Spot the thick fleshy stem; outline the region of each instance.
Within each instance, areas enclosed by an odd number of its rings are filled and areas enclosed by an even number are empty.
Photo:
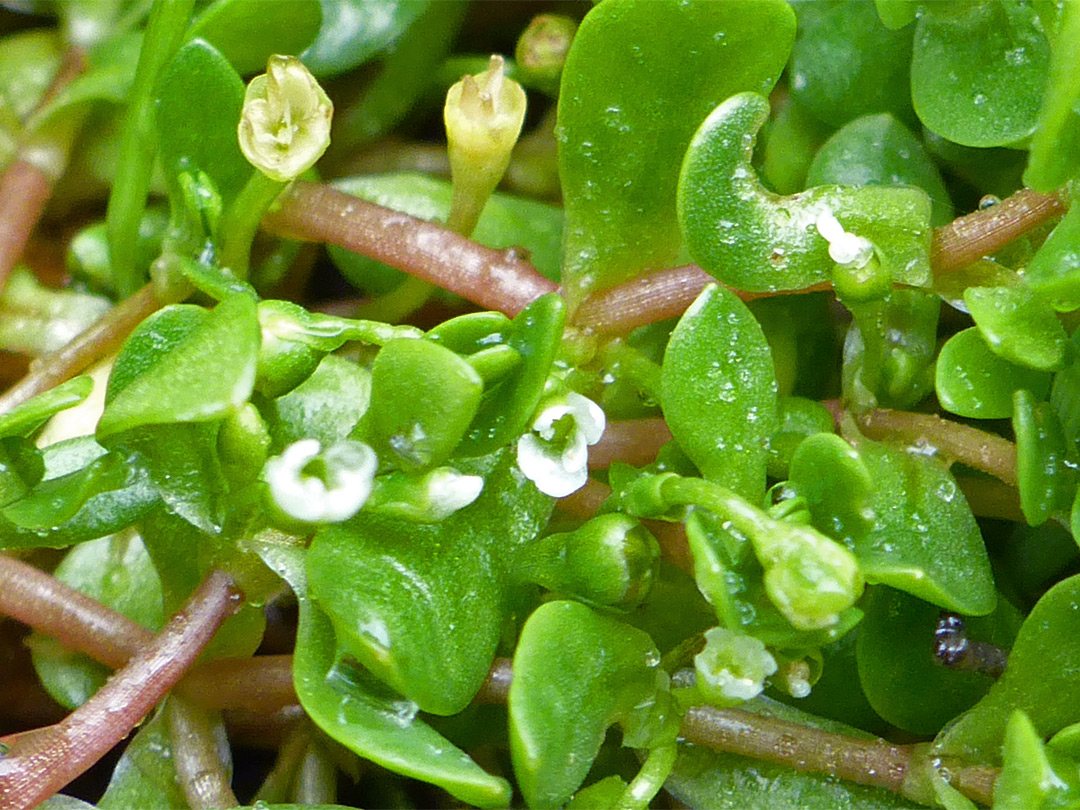
[[[152,644],[134,658],[85,703],[57,725],[33,733],[3,740],[11,748],[0,763],[0,805],[8,810],[28,810],[55,793],[96,762],[134,728],[179,680],[227,617],[239,606],[241,596],[230,576],[215,570],[204,580],[181,609],[155,638]]]
[[[101,318],[62,348],[38,358],[32,363],[29,373],[0,397],[0,414],[5,413],[36,395],[48,390],[78,374],[99,360],[118,350],[131,332],[147,317],[169,301],[161,301],[149,283],[135,294],[104,314]]]
[[[958,218],[934,231],[931,252],[931,264],[935,275],[942,275],[965,267],[985,256],[993,253],[1033,228],[1054,217],[1064,214],[1068,207],[1067,197],[1062,193],[1044,194],[1026,189],[1022,189],[999,203]]]
[[[66,648],[83,653],[114,669],[120,669],[155,640],[152,632],[119,612],[78,592],[53,577],[22,561],[0,554],[0,612],[28,625],[41,634],[57,639]],[[200,665],[187,674],[177,687],[178,693],[204,709],[242,709],[268,714],[296,701],[291,669],[292,657],[287,654],[240,659],[220,659]]]
[[[207,711],[173,694],[164,705],[166,723],[172,740],[173,760],[177,779],[191,810],[221,810],[239,805],[223,766],[219,743],[224,741],[223,729],[219,735],[220,721],[216,722]]]
[[[514,249],[496,250],[481,246],[443,227],[368,202],[324,185],[298,181],[279,200],[279,208],[262,219],[263,228],[279,236],[327,243],[360,253],[489,308],[513,315],[540,296],[557,290],[557,285],[544,277]]]
[[[41,161],[34,158],[34,145],[30,144],[20,150],[0,175],[0,290],[4,287],[11,272],[22,256],[28,241],[52,193],[53,185],[58,178],[56,167],[47,165],[52,161]],[[63,64],[40,102],[39,109],[84,71],[87,63],[83,49],[73,48],[65,53]],[[75,137],[73,132],[59,133],[59,155],[61,165],[66,163],[67,136]]]
[[[951,462],[959,462],[993,476],[1011,487],[1017,486],[1016,458],[1016,444],[999,436],[931,414],[924,414],[878,408],[856,417],[856,422],[864,435],[872,439],[889,439],[893,441],[906,441],[928,452],[934,452]]]

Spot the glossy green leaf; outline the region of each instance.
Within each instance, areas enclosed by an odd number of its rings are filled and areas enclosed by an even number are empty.
[[[382,460],[406,471],[415,471],[437,467],[446,461],[466,433],[478,409],[484,383],[471,365],[455,353],[431,341],[398,339],[387,343],[377,355],[372,370],[371,404],[361,427],[364,436],[373,446]]]
[[[608,287],[647,268],[669,265],[678,253],[680,239],[675,207],[678,162],[699,123],[719,102],[739,91],[769,92],[785,64],[794,36],[794,15],[785,3],[769,0],[753,3],[633,0],[596,6],[584,19],[577,32],[563,70],[558,112],[559,164],[567,221],[564,279],[572,303],[594,289]]]
[[[994,786],[994,810],[1040,810],[1051,808],[1074,807],[1080,805],[1080,772],[1075,761],[1047,745],[1028,717],[1022,710],[1013,710],[1006,727],[1003,748],[1003,768]]]
[[[45,452],[46,478],[25,497],[0,510],[0,546],[11,548],[68,545],[102,537],[130,526],[158,502],[158,495],[144,470],[130,464],[119,454],[105,452],[90,440],[76,439],[50,447]],[[87,443],[95,446],[97,455],[91,454],[83,467],[51,473],[49,467],[51,454],[65,454],[74,444],[78,458],[87,459],[81,447]]]
[[[424,0],[319,0],[322,7],[322,23],[315,39],[301,55],[301,59],[316,77],[334,76],[352,70],[393,45],[395,41],[430,4]]]
[[[107,789],[98,804],[99,810],[127,810],[138,807],[153,807],[162,810],[184,810],[190,806],[176,778],[176,766],[173,759],[173,742],[166,726],[163,712],[159,711],[147,722],[142,725],[124,751],[117,763]]]
[[[525,431],[538,408],[562,340],[566,311],[562,297],[557,294],[548,294],[533,301],[515,317],[510,327],[499,341],[515,351],[522,359],[520,364],[484,394],[475,419],[457,451],[460,456],[473,457],[491,453],[513,441]],[[485,346],[498,345],[490,337]]]
[[[786,103],[779,101],[774,115],[764,130],[765,140],[761,165],[761,176],[764,183],[772,190],[782,194],[793,194],[805,188],[807,174],[812,158],[829,133],[829,129],[788,99]]]
[[[196,39],[183,46],[164,71],[157,88],[156,112],[162,164],[173,183],[181,172],[199,170],[210,176],[223,200],[229,200],[237,194],[252,173],[252,168],[240,152],[236,131],[244,99],[244,85],[237,72],[222,53],[205,41]],[[224,6],[242,7],[243,3],[225,2]],[[269,7],[288,6],[292,0]],[[209,11],[224,7],[221,2]]]
[[[160,311],[143,322],[122,349],[108,391],[106,408],[98,427],[97,436],[103,438],[140,426],[217,420],[239,409],[249,398],[254,382],[259,333],[255,304],[249,297],[238,295],[223,302],[204,316],[194,315],[182,305]],[[157,339],[159,325],[175,337],[176,342],[166,350],[149,351]],[[120,372],[129,363],[135,371]]]
[[[489,199],[471,236],[474,241],[491,248],[524,248],[535,267],[546,277],[553,280],[559,280],[562,258],[563,213],[561,209],[545,203],[497,192]],[[425,220],[444,220],[449,213],[452,190],[450,181],[424,175],[407,173],[357,176],[336,180],[332,185],[341,191]],[[388,291],[404,280],[405,274],[374,260],[334,246],[327,246],[330,256],[347,280],[359,289],[376,294]]]
[[[93,389],[93,379],[82,374],[34,397],[0,416],[0,437],[17,436],[27,436],[56,414],[84,402]]]
[[[288,582],[299,602],[300,615],[293,669],[294,684],[303,708],[324,732],[359,755],[393,771],[438,785],[463,801],[484,808],[506,806],[512,791],[505,780],[487,774],[470,758],[416,715],[416,704],[361,680],[362,672],[353,665],[342,666],[332,621],[310,595],[302,550],[264,543],[258,546],[261,557]]]
[[[201,38],[209,43],[227,59],[238,73],[245,75],[265,72],[268,57],[274,54],[296,55],[305,50],[315,39],[322,22],[322,4],[317,0],[275,0],[253,15],[246,0],[218,0],[203,11],[192,24],[188,34],[189,38]]]
[[[151,630],[158,631],[164,622],[160,579],[138,535],[128,532],[79,545],[70,550],[53,574],[59,581],[121,613]],[[56,701],[70,710],[81,705],[105,683],[110,669],[82,654],[67,650],[58,643],[42,636],[35,636],[31,643],[32,660],[43,686]]]
[[[664,787],[681,801],[700,810],[915,810],[923,806],[883,789],[863,786],[824,775],[800,772],[759,760],[716,752],[706,747],[683,744],[672,775]],[[861,737],[869,736],[844,724],[811,715],[799,710],[762,697],[746,704],[743,708],[829,731]]]
[[[930,6],[920,18],[916,29],[911,66],[912,101],[919,118],[932,131],[961,145],[983,147],[1013,144],[1034,132],[1049,68],[1050,48],[1037,16],[1029,4],[1008,0],[997,2],[973,2],[947,8]]]
[[[797,104],[821,121],[833,127],[839,127],[860,116],[879,113],[891,113],[906,121],[912,120],[908,65],[911,59],[912,30],[893,31],[883,25],[871,0],[855,0],[829,6],[802,25],[792,52],[790,71],[791,93]]]
[[[1016,365],[1000,357],[991,350],[977,328],[973,327],[959,332],[948,340],[940,351],[935,372],[935,386],[938,399],[945,410],[964,417],[988,419],[1011,417],[1013,412],[1013,392],[1019,389],[1030,390],[1037,399],[1044,399],[1050,390],[1050,373]]]
[[[807,438],[822,433],[830,434],[834,428],[833,418],[828,409],[816,401],[798,397],[779,397],[778,402],[777,428],[769,439],[768,475],[773,478],[784,479],[789,477],[789,468],[796,451]]]
[[[849,186],[882,185],[888,186],[907,185],[919,186],[929,195],[932,204],[931,225],[941,226],[953,218],[953,208],[942,177],[920,142],[907,127],[888,112],[855,118],[831,136],[816,153],[808,171],[806,186],[834,185]]]
[[[1038,125],[1031,142],[1028,166],[1024,174],[1024,184],[1038,191],[1051,192],[1080,174],[1080,12],[1069,2],[1063,5],[1064,19],[1052,50],[1047,90],[1039,115]]]
[[[1011,287],[969,287],[964,293],[964,300],[987,346],[997,354],[1012,363],[1046,371],[1059,371],[1065,362],[1066,332],[1051,307],[1027,285]]]
[[[659,655],[650,637],[641,631],[600,614],[577,602],[557,601],[540,606],[524,625],[514,658],[514,677],[508,697],[511,753],[518,784],[530,808],[556,807],[564,804],[581,785],[611,724],[627,717],[640,704],[653,698],[660,686]]]
[[[969,506],[951,474],[937,460],[860,438],[855,456],[825,434],[804,441],[793,460],[790,485],[807,500],[813,524],[823,532],[852,546],[866,580],[886,584],[939,606],[968,615],[985,615],[994,609],[996,594],[985,545]],[[866,487],[872,484],[872,493],[867,504]]]
[[[933,390],[935,357],[938,347],[937,335],[941,306],[938,297],[918,290],[894,289],[879,309],[867,313],[869,317],[855,319],[845,338],[842,377],[844,395],[856,406],[867,408],[878,407],[909,408],[922,400]],[[869,337],[863,335],[861,325],[868,324]]]
[[[502,632],[508,604],[509,565],[517,547],[533,539],[549,517],[552,502],[517,471],[512,451],[457,466],[462,472],[484,475],[485,483],[479,499],[437,524],[420,524],[363,512],[348,522],[323,528],[316,534],[306,561],[313,595],[334,624],[340,646],[374,674],[423,709],[437,714],[454,714],[466,706],[486,676]]]
[[[1051,233],[1029,264],[1025,283],[1050,300],[1055,309],[1070,312],[1080,308],[1080,205],[1073,205]]]
[[[371,372],[355,363],[334,355],[327,355],[309,378],[287,394],[279,397],[265,408],[275,451],[279,451],[293,442],[306,438],[317,438],[322,446],[329,447],[346,438],[367,410],[371,394]]]
[[[679,181],[678,204],[680,226],[692,257],[706,270],[726,284],[745,290],[768,291],[804,288],[829,279],[837,265],[828,255],[829,243],[814,228],[819,215],[830,211],[848,231],[871,241],[883,273],[904,284],[924,285],[929,281],[930,200],[920,189],[877,186],[852,187],[822,186],[788,197],[781,197],[763,188],[751,163],[755,136],[769,115],[769,101],[755,93],[739,93],[718,106],[699,127],[686,152]]]
[[[711,284],[685,313],[673,333],[665,354],[662,372],[662,404],[669,427],[682,448],[709,480],[714,480],[753,500],[764,490],[767,455],[766,443],[776,426],[776,385],[770,351],[760,327],[746,307],[732,292]]]
[[[1023,623],[1010,653],[1006,670],[981,701],[949,727],[939,741],[940,751],[986,762],[1000,761],[1000,748],[1010,713],[1017,708],[1027,712],[1040,736],[1046,737],[1080,719],[1080,705],[1074,673],[1080,665],[1080,651],[1075,642],[1080,630],[1080,576],[1072,576],[1058,583],[1043,595]]]
[[[934,734],[951,719],[977,702],[995,681],[992,676],[982,673],[952,670],[942,667],[934,660],[933,645],[934,632],[941,613],[938,607],[884,585],[872,589],[862,604],[866,614],[858,629],[856,650],[860,684],[874,710],[893,725],[918,734]],[[1020,613],[1005,600],[999,600],[997,609],[991,615],[965,620],[968,638],[1008,648],[1012,644],[1021,621]]]
[[[1029,525],[1040,525],[1050,518],[1052,513],[1071,504],[1077,477],[1072,465],[1066,460],[1066,446],[1063,428],[1055,410],[1048,402],[1038,402],[1029,391],[1019,390],[1014,393],[1013,427],[1016,438],[1016,470],[1021,509]]]

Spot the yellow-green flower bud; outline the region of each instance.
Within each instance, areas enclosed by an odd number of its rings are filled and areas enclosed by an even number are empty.
[[[577,27],[576,21],[569,17],[552,14],[538,14],[529,24],[519,38],[515,52],[515,58],[527,84],[538,87],[547,93],[557,93],[560,76]]]
[[[776,521],[771,531],[762,537],[754,537],[756,553],[765,568],[764,585],[769,598],[794,627],[800,630],[812,630],[830,627],[838,623],[842,612],[853,605],[862,592],[864,583],[857,561],[847,549],[810,527]]]
[[[777,672],[777,664],[773,656],[767,651],[763,642],[755,637],[736,633],[717,626],[705,632],[706,646],[694,659],[698,690],[713,704],[721,707],[735,705],[758,696],[763,691],[765,679]]]
[[[255,77],[248,85],[238,130],[240,148],[249,162],[271,179],[281,182],[289,182],[311,167],[322,155],[330,143],[330,124],[333,108],[329,98],[298,58],[273,54],[268,61],[266,74]]]
[[[444,108],[444,117],[454,189],[450,227],[460,233],[470,233],[487,199],[495,188],[506,169],[523,124],[526,110],[526,95],[520,84],[504,76],[504,62],[501,56],[493,55],[488,70],[474,76],[468,75],[449,89]]]

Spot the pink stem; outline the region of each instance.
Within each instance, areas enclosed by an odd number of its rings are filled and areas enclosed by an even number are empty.
[[[48,798],[85,771],[125,737],[150,711],[179,680],[227,617],[236,610],[242,597],[230,576],[216,570],[208,576],[147,649],[137,655],[84,704],[62,721],[23,740],[7,738],[12,750],[0,762],[0,806],[8,810],[28,810]]]
[[[609,422],[599,442],[589,449],[588,466],[592,469],[607,469],[615,460],[638,466],[646,465],[653,462],[661,447],[673,438],[663,418],[650,418]]]
[[[362,254],[461,296],[480,305],[514,315],[539,296],[558,290],[557,285],[544,277],[513,249],[495,250],[481,246],[441,226],[382,207],[324,185],[298,181],[279,199],[280,208],[263,218],[263,227],[271,233],[292,238],[330,243]]]

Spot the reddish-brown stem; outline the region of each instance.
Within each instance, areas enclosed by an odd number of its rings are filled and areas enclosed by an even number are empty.
[[[924,414],[884,409],[870,411],[857,417],[856,421],[862,433],[872,439],[887,439],[917,444],[928,452],[936,452],[951,462],[959,461],[970,467],[986,472],[1013,488],[1017,485],[1015,444],[999,436],[985,432],[973,427],[948,420],[934,414]]]
[[[50,197],[55,179],[31,160],[17,155],[0,175],[0,291],[4,287],[11,272],[22,256],[28,241]],[[47,103],[86,68],[86,57],[82,49],[72,48],[66,53],[60,69],[42,98],[39,107]]]
[[[46,635],[55,638],[67,648],[81,652],[115,669],[122,667],[134,656],[153,642],[154,633],[123,615],[82,594],[36,568],[12,557],[0,554],[0,613],[8,615]]]
[[[50,389],[83,371],[98,360],[118,350],[129,335],[139,323],[166,303],[159,300],[149,283],[137,293],[116,306],[62,348],[38,358],[31,365],[29,373],[0,397],[0,413],[6,413],[34,396]]]
[[[931,264],[935,274],[941,275],[966,267],[981,258],[997,251],[1009,242],[1042,223],[1065,212],[1067,204],[1059,194],[1043,194],[1026,189],[1022,189],[999,203],[958,218],[934,231],[931,253]]]
[[[663,445],[671,441],[672,437],[665,421],[660,418],[650,418],[609,422],[599,442],[589,449],[588,466],[592,469],[606,469],[614,460],[638,466],[642,466],[652,462]]]
[[[173,759],[177,779],[191,810],[218,810],[235,807],[239,804],[232,790],[223,766],[216,726],[220,725],[203,709],[195,706],[174,694],[165,702],[166,722],[172,742]]]
[[[39,168],[27,160],[15,158],[0,175],[0,290],[4,287],[12,270],[19,260],[52,192],[52,184],[49,177]]]
[[[115,669],[125,666],[133,657],[153,643],[155,634],[117,611],[82,594],[32,566],[8,556],[0,555],[0,614],[6,614],[57,640],[67,648],[83,653]],[[247,659],[221,659],[198,666],[185,676],[176,689],[186,698],[206,709],[240,708],[268,714],[296,701],[291,669],[291,656],[261,656]]]
[[[329,243],[366,255],[481,305],[513,315],[539,296],[557,290],[557,285],[544,277],[513,249],[495,250],[481,246],[443,227],[373,204],[324,185],[298,181],[279,199],[280,207],[263,218],[264,229],[281,236]]]
[[[234,612],[241,598],[231,577],[216,570],[204,580],[181,609],[155,638],[150,646],[136,656],[84,704],[55,726],[27,738],[6,739],[12,747],[0,766],[0,806],[8,810],[27,810],[45,800],[87,769],[128,734],[180,679],[227,616]]]

